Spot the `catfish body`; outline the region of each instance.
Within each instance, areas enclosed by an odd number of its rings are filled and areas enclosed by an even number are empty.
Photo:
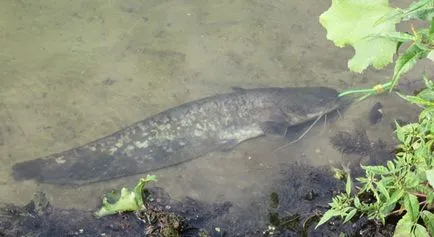
[[[309,121],[334,110],[339,107],[338,92],[334,89],[323,87],[305,87],[303,88],[277,88],[237,89],[233,92],[209,97],[194,101],[169,109],[123,129],[110,135],[79,147],[38,159],[15,164],[13,168],[13,175],[16,180],[35,179],[39,182],[59,184],[75,184],[79,185],[122,177],[151,171],[182,163],[198,157],[215,150],[227,150],[246,140],[261,136],[269,132],[282,132],[289,127]]]

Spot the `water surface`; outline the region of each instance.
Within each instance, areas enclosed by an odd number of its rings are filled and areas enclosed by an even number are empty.
[[[206,96],[230,91],[231,87],[304,86],[328,86],[341,90],[353,87],[366,87],[386,81],[391,72],[391,67],[384,71],[369,70],[361,75],[346,71],[347,60],[353,53],[350,48],[338,49],[325,39],[325,31],[318,22],[318,16],[329,7],[329,1],[265,1],[257,0],[187,1],[161,0],[139,1],[135,0],[121,1],[47,1],[4,1],[0,2],[0,39],[2,47],[0,58],[1,85],[0,92],[0,202],[27,203],[35,191],[45,191],[55,206],[94,209],[105,191],[135,184],[140,175],[79,187],[57,186],[36,183],[32,181],[16,182],[10,176],[13,163],[32,159],[81,145],[106,135],[168,108]],[[372,139],[382,138],[391,147],[394,141],[390,124],[395,118],[414,119],[416,110],[396,97],[378,96],[352,106],[336,121],[318,125],[299,142],[284,149],[276,150],[287,142],[279,139],[262,138],[246,142],[230,152],[215,152],[185,164],[155,172],[159,179],[158,185],[166,188],[175,199],[188,196],[209,202],[232,201],[239,207],[248,206],[251,200],[260,197],[272,189],[273,181],[280,178],[281,165],[297,161],[312,165],[325,165],[354,157],[342,155],[330,146],[329,137],[341,130],[351,130],[355,127],[364,127]],[[368,118],[369,110],[378,100],[383,104],[384,118],[378,125],[370,125]],[[417,77],[430,64],[423,64],[403,79],[408,81]]]

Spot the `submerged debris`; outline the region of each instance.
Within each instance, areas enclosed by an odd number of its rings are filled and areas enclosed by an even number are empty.
[[[337,134],[330,138],[330,142],[333,146],[336,149],[344,154],[353,154],[363,156],[368,156],[369,160],[366,161],[365,165],[369,164],[374,165],[381,164],[388,160],[393,159],[394,155],[394,148],[388,148],[386,143],[380,139],[376,141],[370,141],[367,135],[365,130],[361,128],[356,128],[352,133],[345,131],[339,131]],[[359,166],[359,164],[356,165]]]
[[[371,144],[367,135],[366,130],[358,128],[352,133],[345,131],[340,131],[330,139],[330,141],[334,148],[341,152],[345,154],[355,154],[364,156],[369,155],[372,149]]]
[[[157,188],[150,188],[152,194],[155,201],[148,200],[148,209],[138,213],[133,212],[107,216],[100,218],[96,218],[93,212],[74,209],[62,209],[52,207],[48,201],[44,193],[37,193],[29,203],[23,207],[11,204],[0,207],[0,236],[5,236],[9,237],[17,236],[42,237],[65,236],[77,236],[84,237],[107,236],[137,237],[144,236],[208,236],[206,232],[197,227],[229,210],[230,203],[226,203],[210,205],[197,202],[193,203],[188,201],[180,202],[174,202],[167,199],[168,195]],[[183,210],[195,210],[194,215],[188,214]],[[167,211],[167,203],[170,203],[171,209]],[[179,215],[182,211],[184,215]],[[158,198],[155,194],[159,194]]]

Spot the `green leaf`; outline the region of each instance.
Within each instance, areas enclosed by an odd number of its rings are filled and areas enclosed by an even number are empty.
[[[434,214],[426,210],[425,210],[421,212],[421,216],[427,229],[429,233],[434,233]]]
[[[426,202],[429,204],[434,204],[434,192],[430,192],[430,194],[429,192],[426,198]]]
[[[407,8],[403,14],[402,13],[403,20],[417,19],[420,20],[431,20],[431,17],[432,19],[434,13],[434,9],[432,5],[432,0],[422,0],[411,3],[408,9]]]
[[[326,222],[332,218],[336,216],[340,216],[342,213],[339,211],[333,209],[329,209],[329,210],[325,212],[323,216],[321,218],[319,222],[316,226],[315,229]]]
[[[414,41],[415,39],[416,38],[412,35],[408,33],[398,32],[388,32],[390,33],[385,33],[375,34],[367,36],[367,37],[371,39],[374,38],[382,38],[387,39],[393,41],[404,43],[405,42]]]
[[[434,50],[432,50],[428,53],[427,58],[430,59],[432,61],[434,61]]]
[[[407,188],[414,188],[420,185],[421,180],[416,174],[412,173],[408,173],[405,177],[405,184]]]
[[[419,224],[416,224],[415,227],[414,232],[414,236],[417,237],[430,237],[430,235],[425,227]]]
[[[353,58],[349,60],[348,65],[350,69],[355,72],[361,72],[366,69],[369,65],[373,65],[377,69],[383,68],[393,61],[393,56],[396,50],[397,42],[386,38],[380,38],[372,39],[370,36],[377,34],[389,34],[395,32],[395,28],[396,20],[375,24],[379,18],[395,10],[388,6],[388,0],[367,0],[363,1],[355,0],[332,0],[332,4],[330,8],[320,16],[320,23],[327,31],[327,39],[333,41],[336,46],[341,47],[348,45],[354,46],[355,54]]]
[[[399,125],[399,124],[395,119],[396,132],[398,140],[402,143],[404,142],[405,138],[405,129]]]
[[[388,21],[395,20],[402,21],[400,20],[405,20],[416,19],[429,21],[432,17],[433,8],[430,4],[432,0],[422,0],[411,3],[408,9],[404,9],[404,10],[397,8],[393,11],[387,14],[378,20],[377,23],[378,24]]]
[[[406,237],[411,236],[411,232],[413,224],[412,220],[411,222],[411,217],[409,213],[407,212],[398,222],[395,228],[394,237]]]
[[[430,18],[432,19],[429,19],[430,23],[429,34],[429,41],[432,41],[434,38],[434,18]]]
[[[397,22],[401,21],[402,17],[402,15],[404,12],[402,9],[396,8],[394,9],[388,13],[379,18],[375,23],[375,25],[381,24],[386,22],[389,21]]]
[[[390,200],[390,196],[388,191],[384,185],[383,185],[381,181],[379,182],[376,183],[376,184],[379,191],[382,195],[386,197],[386,200]]]
[[[383,217],[383,223],[384,225],[385,217],[386,216],[392,212],[395,208],[396,207],[396,203],[393,203],[387,202],[383,204],[381,210],[380,210]]]
[[[402,74],[406,73],[407,72],[411,69],[412,69],[419,59],[426,57],[428,53],[428,52],[418,47],[418,46],[414,44],[409,47],[405,53],[398,58],[395,64],[393,77],[392,78],[392,84],[390,90],[392,90],[395,86]]]
[[[396,48],[395,54],[399,55],[398,54],[400,48],[403,44],[403,42],[398,42]]]
[[[352,187],[352,182],[349,171],[347,174],[346,190],[347,195],[349,196],[351,195]]]
[[[434,81],[430,80],[429,78],[424,75],[423,77],[425,84],[428,89],[434,90]],[[434,20],[432,21],[433,23],[433,27],[434,25]],[[434,35],[434,32],[433,33]]]
[[[396,92],[400,97],[406,100],[411,103],[416,104],[427,106],[434,106],[434,102],[429,101],[424,99],[421,97],[417,96],[413,96],[403,95],[397,92]]]
[[[354,206],[359,209],[363,206],[362,205],[359,198],[356,196],[355,195],[354,202]]]
[[[423,51],[426,53],[420,58],[426,58],[431,50],[431,44],[427,42],[427,41],[429,37],[427,30],[428,29],[422,29],[417,32],[418,35],[413,43]]]
[[[417,222],[417,220],[419,216],[419,202],[416,196],[412,194],[408,193],[410,194],[407,194],[404,200],[404,204],[408,214],[410,215],[412,223],[413,222]]]
[[[345,223],[351,220],[357,212],[357,209],[352,209],[347,215],[344,220],[343,223]]]
[[[434,187],[434,169],[430,169],[432,170],[426,170],[425,172],[427,179],[428,182],[433,189]]]
[[[389,170],[390,171],[394,171],[395,170],[395,166],[393,162],[391,161],[387,161],[387,167]]]
[[[420,92],[419,92],[417,96],[423,99],[424,100],[432,102],[434,102],[434,90],[428,88],[426,89],[425,89]]]
[[[361,166],[363,169],[378,175],[387,174],[389,171],[386,167],[382,166],[365,166],[361,165]]]
[[[403,10],[398,8],[394,11],[384,16],[378,20],[378,24],[386,21],[395,20],[408,20],[413,19],[426,20],[430,20],[431,18],[430,17],[433,9],[431,4],[430,6],[431,0],[419,0],[421,1],[416,1],[410,4],[408,8]]]
[[[389,201],[391,203],[395,203],[399,200],[404,196],[405,192],[403,189],[399,189],[393,192]]]

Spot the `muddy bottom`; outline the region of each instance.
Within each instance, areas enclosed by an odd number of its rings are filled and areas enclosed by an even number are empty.
[[[340,232],[351,236],[392,236],[394,227],[392,222],[385,227],[381,226],[362,218],[353,223],[344,225],[335,220],[316,229],[314,228],[320,216],[327,208],[332,196],[344,189],[344,182],[334,179],[329,166],[313,166],[299,162],[293,162],[281,167],[279,178],[264,192],[256,196],[245,205],[237,205],[229,201],[217,203],[207,203],[188,196],[180,201],[175,200],[170,197],[170,191],[157,187],[149,187],[148,205],[147,209],[139,213],[129,213],[115,215],[98,219],[92,216],[93,212],[75,209],[64,209],[59,206],[52,206],[45,195],[41,193],[36,194],[31,202],[23,207],[11,204],[5,205],[1,208],[0,222],[0,236],[119,236],[338,236]],[[338,133],[329,140],[335,148],[345,154],[359,155],[365,164],[380,164],[393,157],[393,151],[387,150],[382,141],[369,141],[365,131],[360,129],[355,131]],[[359,160],[355,159],[352,163],[347,164],[353,175],[360,175]]]

